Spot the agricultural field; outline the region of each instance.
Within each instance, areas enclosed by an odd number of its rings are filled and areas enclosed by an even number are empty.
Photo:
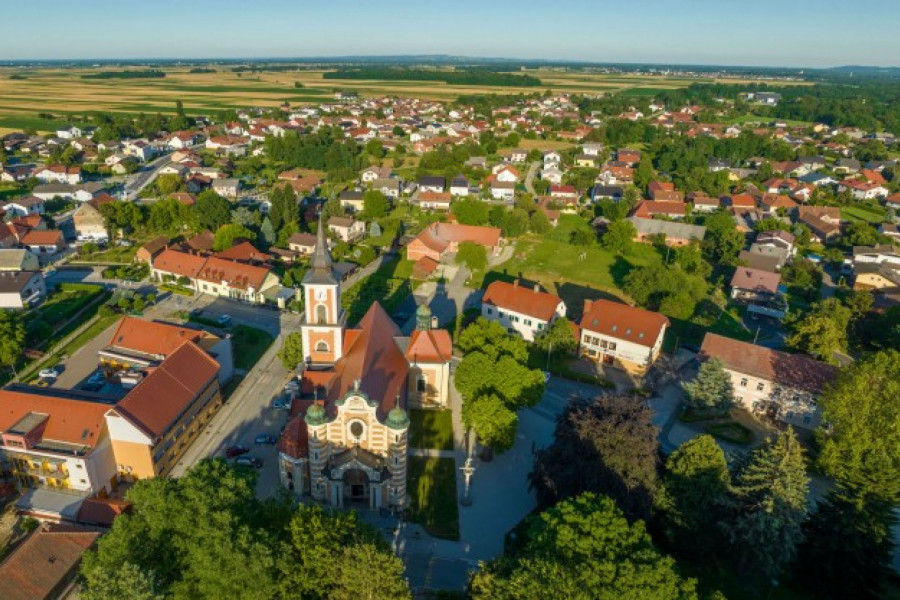
[[[25,129],[52,131],[64,124],[66,115],[100,110],[129,113],[174,113],[176,100],[181,100],[188,114],[212,114],[224,109],[252,106],[273,107],[287,100],[293,104],[318,103],[330,100],[336,90],[354,91],[363,96],[404,95],[441,100],[451,100],[461,95],[478,93],[529,94],[545,90],[588,94],[627,93],[637,95],[651,95],[658,91],[684,87],[696,82],[716,82],[712,79],[618,74],[611,75],[549,70],[526,70],[543,81],[541,88],[452,85],[437,81],[346,80],[323,78],[323,70],[283,72],[236,73],[224,66],[214,73],[190,73],[187,67],[165,69],[166,78],[128,79],[82,79],[83,75],[94,73],[98,69],[0,69],[0,132]],[[53,114],[55,119],[40,119],[38,112]],[[735,83],[743,83],[739,80],[723,80]],[[298,81],[303,87],[294,87]]]

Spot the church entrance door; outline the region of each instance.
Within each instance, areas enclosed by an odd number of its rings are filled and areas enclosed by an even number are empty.
[[[362,502],[368,504],[369,498],[369,483],[367,474],[363,471],[359,469],[350,469],[344,475],[344,480],[345,484],[344,488],[347,499],[353,502]]]

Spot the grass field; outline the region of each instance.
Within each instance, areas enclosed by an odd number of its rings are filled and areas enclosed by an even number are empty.
[[[451,410],[437,410],[411,409],[409,434],[410,440],[410,447],[420,449],[453,450],[453,431]]]
[[[498,279],[511,281],[516,278],[539,283],[547,290],[556,294],[565,301],[571,318],[580,319],[584,299],[597,299],[603,297],[611,297],[628,300],[620,288],[624,278],[633,268],[661,261],[661,256],[651,245],[633,243],[631,251],[623,256],[618,256],[597,246],[585,248],[561,242],[530,236],[517,242],[514,255],[511,259],[489,272],[485,277],[485,284]]]
[[[885,221],[887,211],[884,207],[871,205],[860,205],[841,207],[841,218],[848,221],[863,221],[875,224],[879,224]]]
[[[252,368],[273,342],[274,338],[268,332],[242,325],[233,326],[231,331],[232,335],[234,362],[235,368],[248,370]]]
[[[420,524],[432,536],[444,539],[459,540],[459,518],[457,500],[455,459],[451,458],[408,456],[408,490],[410,502],[407,514],[409,520]]]
[[[286,72],[237,73],[225,69],[215,73],[190,73],[187,67],[165,69],[167,77],[156,79],[81,79],[93,69],[0,69],[0,131],[28,129],[51,132],[65,123],[67,115],[101,111],[136,113],[174,113],[176,100],[181,100],[188,114],[210,114],[224,109],[254,106],[277,106],[286,100],[294,104],[328,102],[336,90],[354,91],[363,96],[402,95],[450,101],[464,94],[490,93],[503,94],[535,93],[546,90],[590,94],[627,93],[632,95],[651,96],[658,91],[684,87],[697,82],[716,82],[711,78],[680,78],[660,76],[609,74],[531,70],[526,72],[541,79],[544,84],[539,88],[452,85],[435,81],[343,80],[323,78],[323,70]],[[48,120],[37,118],[37,112],[52,113],[56,118]],[[9,79],[16,73],[24,74],[26,79]],[[733,83],[743,83],[739,80],[724,80]],[[304,86],[296,89],[295,82]]]

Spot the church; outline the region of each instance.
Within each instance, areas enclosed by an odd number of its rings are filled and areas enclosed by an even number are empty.
[[[321,222],[309,268],[303,279],[304,316],[301,326],[304,354],[299,396],[293,400],[291,417],[278,444],[280,483],[299,497],[311,496],[314,500],[337,507],[361,505],[371,508],[401,508],[407,505],[406,480],[409,418],[408,407],[446,407],[449,399],[449,367],[453,344],[447,331],[434,329],[429,308],[421,305],[416,314],[416,329],[406,338],[377,301],[354,327],[348,327],[341,303],[341,285],[335,273]]]

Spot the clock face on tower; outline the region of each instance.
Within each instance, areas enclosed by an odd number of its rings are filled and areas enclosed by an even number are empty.
[[[326,299],[327,295],[327,291],[323,288],[317,288],[315,291],[315,299],[321,301],[327,300]]]

